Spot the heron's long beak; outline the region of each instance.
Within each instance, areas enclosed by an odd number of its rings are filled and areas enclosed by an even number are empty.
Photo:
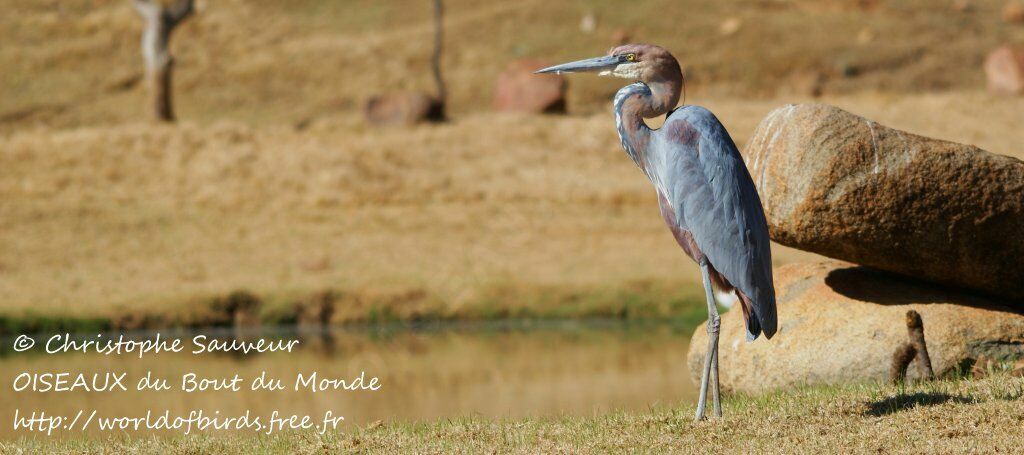
[[[611,70],[621,63],[623,63],[623,59],[619,56],[602,56],[604,57],[591,58],[553,66],[536,71],[535,74],[557,73],[555,74],[577,72],[594,72]]]

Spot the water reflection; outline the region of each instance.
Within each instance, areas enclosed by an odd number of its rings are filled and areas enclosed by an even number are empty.
[[[684,364],[690,330],[663,325],[631,325],[568,323],[526,328],[489,325],[380,330],[309,330],[236,334],[230,331],[204,333],[227,338],[241,334],[241,340],[272,337],[301,339],[295,351],[250,355],[169,353],[143,356],[90,354],[8,355],[0,359],[0,366],[6,391],[0,397],[5,413],[0,433],[4,437],[29,434],[12,428],[14,411],[70,415],[95,409],[100,416],[141,416],[148,410],[180,416],[201,408],[207,415],[269,415],[273,412],[321,417],[328,411],[346,417],[339,430],[375,421],[433,419],[471,414],[489,417],[542,416],[560,414],[587,414],[621,408],[643,409],[655,403],[690,401],[696,394]],[[15,392],[10,388],[16,376],[24,372],[37,373],[127,373],[128,392]],[[310,375],[315,371],[319,377],[350,379],[359,376],[378,377],[382,386],[378,391],[293,391],[296,374]],[[238,374],[243,377],[241,391],[180,391],[182,376],[189,372],[199,377],[223,379]],[[134,391],[136,382],[148,373],[154,378],[169,378],[171,391]],[[250,382],[261,375],[282,380],[285,391],[248,390]],[[175,334],[190,339],[193,334]]]

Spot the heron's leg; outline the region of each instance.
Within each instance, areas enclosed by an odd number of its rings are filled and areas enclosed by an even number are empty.
[[[714,351],[712,358],[710,385],[713,403],[713,415],[718,418],[722,418],[722,410],[720,400],[719,365],[719,347],[717,342],[718,334],[715,334],[716,339]]]
[[[715,376],[711,377],[713,363],[717,363],[717,349],[720,321],[711,285],[708,260],[704,257],[700,262],[709,315],[707,330],[709,338],[702,377],[698,405],[695,417],[695,422],[703,419],[705,410],[709,379],[714,379],[714,395],[716,415],[720,415],[720,405],[718,399],[717,368],[713,369]]]

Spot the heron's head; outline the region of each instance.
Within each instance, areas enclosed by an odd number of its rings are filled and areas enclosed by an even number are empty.
[[[665,80],[681,78],[681,72],[678,62],[668,51],[661,47],[648,44],[628,44],[613,48],[604,56],[571,62],[542,69],[535,73],[554,73],[597,72],[602,76],[614,76],[648,83]]]

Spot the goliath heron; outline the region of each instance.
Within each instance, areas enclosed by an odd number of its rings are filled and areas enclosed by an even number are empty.
[[[682,72],[676,59],[662,47],[644,44],[632,44],[613,48],[607,56],[577,61],[542,69],[536,73],[596,72],[637,81],[620,89],[613,100],[617,133],[627,154],[646,175],[656,189],[662,216],[682,250],[700,265],[709,315],[707,326],[709,342],[704,361],[695,421],[704,417],[708,387],[710,379],[715,416],[721,416],[718,370],[718,339],[720,322],[714,292],[727,293],[734,290],[742,306],[748,341],[753,341],[762,333],[770,339],[776,331],[776,307],[771,265],[770,243],[766,220],[755,186],[731,137],[717,118],[704,107],[684,105],[676,109],[683,86]],[[662,128],[651,130],[642,119],[668,114]]]

